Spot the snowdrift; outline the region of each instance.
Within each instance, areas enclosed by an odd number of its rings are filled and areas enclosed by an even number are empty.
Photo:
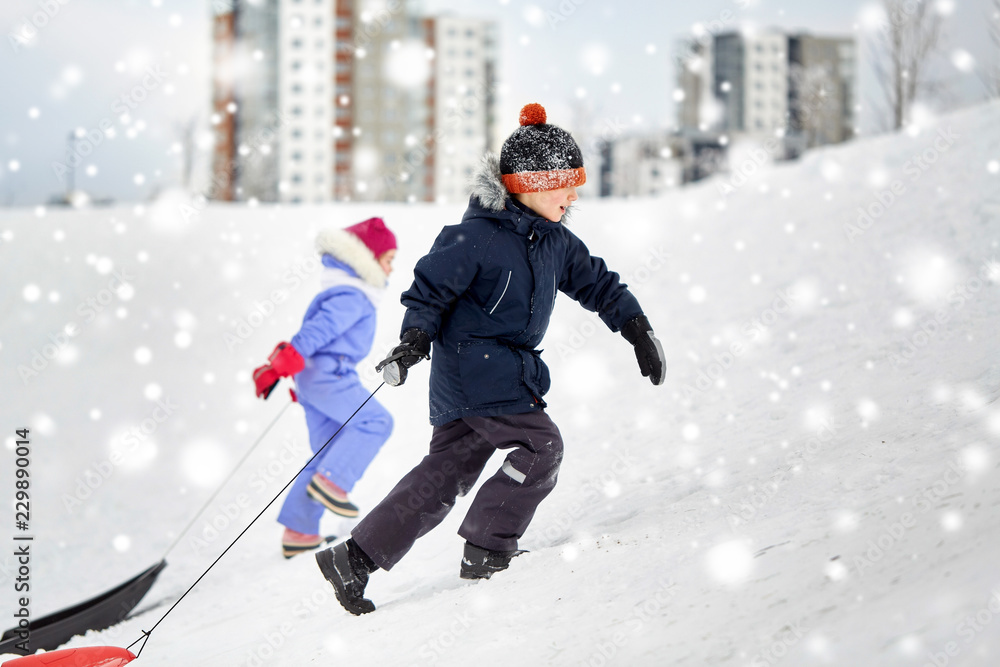
[[[667,385],[655,388],[640,376],[627,343],[563,296],[544,345],[554,382],[548,400],[568,446],[559,484],[521,542],[530,552],[489,582],[471,584],[457,578],[462,543],[455,533],[467,500],[392,572],[375,574],[368,590],[379,611],[357,619],[340,609],[309,556],[283,561],[273,507],[153,634],[138,662],[144,665],[441,664],[508,665],[513,655],[527,664],[850,665],[995,665],[1000,647],[1000,405],[1000,263],[1000,106],[993,104],[943,117],[917,133],[876,138],[813,152],[797,163],[766,167],[738,162],[733,174],[658,199],[617,201],[583,198],[570,224],[632,286],[668,352]],[[192,214],[177,197],[146,207],[80,211],[3,211],[0,215],[0,358],[4,375],[3,456],[13,462],[17,427],[31,429],[30,609],[34,617],[73,604],[154,563],[288,398],[283,384],[266,404],[255,399],[250,374],[278,341],[290,338],[319,283],[311,242],[317,230],[380,215],[398,232],[401,247],[389,291],[398,294],[441,225],[458,222],[463,205],[210,206]],[[305,461],[308,440],[299,408],[294,405],[174,553],[169,567],[129,621],[69,643],[128,645],[150,626]],[[416,367],[406,386],[376,394],[396,417],[396,432],[356,490],[356,503],[370,508],[426,451],[426,367]],[[366,381],[375,389],[374,362],[396,339],[402,307],[388,297]],[[16,569],[10,548],[0,558],[0,616],[13,618]],[[13,506],[4,502],[3,525],[14,534]],[[351,525],[331,519],[326,529],[345,536]]]

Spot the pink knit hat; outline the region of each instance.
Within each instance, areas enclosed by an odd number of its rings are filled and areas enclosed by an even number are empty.
[[[386,252],[397,248],[396,237],[386,226],[381,218],[375,217],[345,228],[345,231],[349,232],[361,240],[371,251],[376,259]]]

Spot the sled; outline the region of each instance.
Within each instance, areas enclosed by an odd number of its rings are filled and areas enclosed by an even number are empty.
[[[126,649],[111,647],[101,646],[73,649],[67,649],[19,658],[3,662],[0,667],[78,667],[82,665],[89,667],[119,667],[133,661],[136,656]]]
[[[125,619],[152,586],[167,564],[165,559],[116,587],[82,603],[29,622],[29,652],[15,646],[24,641],[18,628],[9,629],[0,636],[0,654],[9,653],[27,655],[41,649],[50,650],[62,645],[75,635],[83,634],[89,630],[103,630]],[[30,656],[25,663],[19,659],[4,662],[0,667],[28,667],[32,665],[67,665],[74,664],[106,666],[110,667],[128,662],[101,662],[99,656],[97,662],[84,662],[85,656],[78,656],[79,662],[54,662],[63,658],[48,659],[64,651]],[[122,649],[103,647],[109,651],[121,651]],[[79,652],[90,649],[69,649]]]

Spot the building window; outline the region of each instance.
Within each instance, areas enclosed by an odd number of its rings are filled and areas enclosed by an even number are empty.
[[[293,49],[298,49],[302,48],[303,44],[302,40],[298,38],[291,40],[291,45]]]
[[[302,130],[299,128],[296,128],[292,129],[290,134],[293,139],[301,139],[302,135]]]
[[[302,181],[302,175],[298,173],[294,173],[296,174],[292,174],[291,179],[290,179],[292,183],[300,184]]]
[[[296,151],[291,153],[291,160],[295,162],[300,162],[302,158],[302,154],[300,151]]]

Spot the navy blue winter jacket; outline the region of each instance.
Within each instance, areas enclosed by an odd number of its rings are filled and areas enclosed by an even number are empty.
[[[414,267],[414,282],[400,299],[407,308],[401,331],[417,327],[427,332],[433,342],[430,378],[430,422],[437,426],[462,417],[526,413],[546,406],[542,399],[550,385],[549,373],[537,349],[547,329],[557,294],[559,290],[597,313],[613,332],[643,312],[635,298],[599,257],[592,256],[585,244],[564,225],[544,219],[511,198],[499,180],[499,169],[489,155],[482,173],[477,176],[478,185],[460,224],[444,227],[428,253]]]

